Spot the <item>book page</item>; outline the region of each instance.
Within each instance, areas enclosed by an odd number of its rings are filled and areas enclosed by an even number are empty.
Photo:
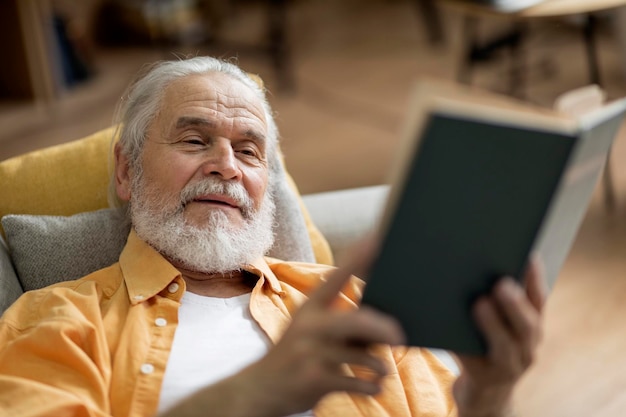
[[[554,107],[556,111],[577,118],[601,108],[604,104],[606,99],[606,93],[597,85],[590,85],[567,92],[559,96],[555,101]]]
[[[594,190],[602,173],[612,144],[617,133],[623,122],[626,105],[626,100],[622,100],[592,110],[587,108],[580,120],[581,134],[566,168],[534,247],[533,251],[538,253],[544,264],[546,277],[550,288],[554,286],[576,236],[577,232],[586,212]],[[577,112],[583,107],[574,103]]]

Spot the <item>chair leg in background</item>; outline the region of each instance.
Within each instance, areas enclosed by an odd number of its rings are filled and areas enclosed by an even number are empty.
[[[526,97],[527,72],[525,52],[523,46],[523,42],[526,36],[527,31],[527,27],[526,23],[520,21],[515,24],[515,27],[512,32],[508,34],[509,49],[511,57],[511,68],[510,66],[509,93],[513,96],[522,99]]]
[[[457,80],[462,83],[467,84],[471,84],[472,73],[475,57],[475,51],[478,47],[477,37],[478,19],[473,16],[466,15],[463,19],[462,26],[463,46],[463,50],[461,54],[461,60],[459,64],[457,75]]]
[[[441,44],[445,42],[445,38],[441,16],[436,4],[436,0],[412,0],[419,18],[425,27],[430,44],[435,45]]]
[[[289,91],[293,90],[295,86],[290,48],[288,43],[287,28],[287,4],[289,0],[270,0],[268,6],[268,22],[269,52],[277,78],[279,89],[283,91]]]
[[[586,21],[583,28],[583,32],[587,61],[589,70],[590,82],[601,86],[601,80],[597,50],[596,38],[597,20],[596,16],[592,14],[588,14],[586,17]]]

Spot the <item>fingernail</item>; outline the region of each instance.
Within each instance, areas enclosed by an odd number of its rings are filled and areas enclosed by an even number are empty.
[[[507,276],[503,278],[499,282],[496,290],[505,294],[513,295],[517,293],[520,289],[518,284],[511,276]]]
[[[513,278],[509,276],[506,276],[501,279],[502,286],[503,285],[507,287],[516,287],[516,282]]]

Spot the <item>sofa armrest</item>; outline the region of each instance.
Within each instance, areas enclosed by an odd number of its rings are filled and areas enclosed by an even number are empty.
[[[387,197],[389,186],[385,185],[377,185],[303,195],[302,199],[307,208],[314,223],[327,240],[336,260],[342,259],[346,250],[360,238],[375,227],[381,213]]]

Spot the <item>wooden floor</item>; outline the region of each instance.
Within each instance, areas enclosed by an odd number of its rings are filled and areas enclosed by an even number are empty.
[[[289,169],[303,193],[385,183],[402,123],[412,80],[423,75],[451,79],[456,75],[461,34],[458,14],[445,13],[446,44],[431,45],[409,1],[357,1],[326,2],[310,0],[294,2],[289,21],[296,88],[291,94],[279,91],[270,62],[260,55],[237,54],[244,69],[262,75],[270,89]],[[626,130],[622,130],[611,155],[618,204],[610,210],[604,204],[602,187],[598,187],[568,260],[549,299],[545,316],[545,337],[541,345],[539,359],[515,392],[520,417],[609,417],[626,416]],[[38,108],[19,104],[0,105],[0,160],[34,149],[79,138],[112,123],[114,106],[134,73],[145,63],[171,55],[156,50],[132,48],[97,52],[97,73],[93,80],[64,94],[54,106]],[[558,94],[586,83],[587,74],[577,20],[549,20],[532,25],[530,38],[525,48],[529,56],[527,100],[548,106]],[[601,32],[600,59],[604,82],[610,98],[626,96],[626,78],[619,47],[609,24]],[[491,90],[504,91],[506,86],[506,56],[477,68],[473,82]],[[229,25],[229,37],[244,35],[246,42],[259,37],[260,11],[250,10],[233,17]],[[497,32],[506,22],[486,26],[486,32]],[[202,47],[177,52],[208,53]]]

